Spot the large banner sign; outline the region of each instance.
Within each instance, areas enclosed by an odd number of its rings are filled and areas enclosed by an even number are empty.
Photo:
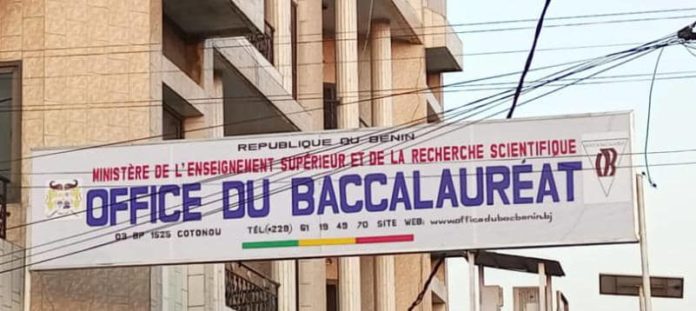
[[[168,141],[155,144],[40,151],[33,153],[30,212],[30,262],[34,269],[160,264],[420,252],[479,249],[637,242],[634,227],[634,176],[631,155],[631,113],[603,114],[466,123],[436,124],[397,128],[244,136],[205,141]]]

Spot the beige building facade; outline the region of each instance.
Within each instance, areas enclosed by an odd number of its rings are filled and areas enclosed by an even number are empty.
[[[0,275],[0,310],[372,310],[383,311],[406,310],[417,296],[436,261],[428,254],[140,267],[105,268],[64,271],[29,271],[23,256],[29,246],[27,218],[32,150],[113,144],[133,144],[172,139],[192,139],[296,131],[319,131],[339,128],[382,127],[440,121],[443,108],[442,82],[444,73],[462,70],[462,43],[447,23],[446,0],[0,0],[0,175],[7,186],[0,201],[8,212],[1,219],[0,269],[12,271]],[[432,311],[448,310],[446,266],[442,265],[417,310]]]

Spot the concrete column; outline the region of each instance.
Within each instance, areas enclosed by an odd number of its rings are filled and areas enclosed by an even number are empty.
[[[483,265],[479,265],[478,268],[478,280],[479,280],[478,285],[479,293],[478,292],[479,301],[478,299],[479,305],[479,310],[484,310],[483,303],[483,290],[485,286],[485,268]]]
[[[372,102],[372,125],[379,127],[392,126],[392,98],[387,96],[391,95],[392,83],[391,38],[391,30],[389,21],[385,20],[376,20],[372,21],[370,37],[371,59],[371,84],[373,101]],[[376,256],[374,259],[374,287],[375,295],[374,299],[376,311],[393,311],[396,309],[394,263],[394,256]]]
[[[298,37],[297,54],[297,73],[296,78],[298,97],[298,101],[308,112],[312,116],[313,130],[323,130],[324,126],[323,103],[322,93],[323,94],[324,71],[323,60],[324,62],[323,43],[323,19],[318,17],[322,16],[322,0],[297,0]],[[322,263],[323,268],[326,263]]]
[[[278,311],[296,311],[296,266],[294,260],[283,260],[281,261],[272,261],[272,278],[277,282],[281,284],[278,290]]]
[[[393,126],[392,116],[393,114],[392,107],[392,97],[390,97],[392,88],[392,61],[391,38],[391,30],[389,21],[384,20],[376,20],[372,22],[370,38],[371,51],[372,93],[373,98],[372,105],[372,125],[380,127]]]
[[[552,277],[551,275],[547,275],[546,280],[546,298],[547,310],[551,311],[555,310],[553,308],[553,296],[552,281]]]
[[[394,256],[375,256],[375,311],[395,311],[396,309],[395,287],[394,268]]]
[[[373,256],[360,256],[360,264],[361,274],[360,278],[361,300],[362,311],[375,311],[375,265],[374,267],[375,257]]]
[[[338,128],[359,128],[358,86],[357,13],[357,0],[335,0],[335,25],[336,81],[337,95],[340,101],[337,111],[338,123]],[[339,261],[339,275],[338,294],[340,311],[356,311],[361,310],[360,267],[360,257],[341,257]]]
[[[335,28],[336,34],[335,38],[336,70],[336,82],[337,96],[340,101],[337,111],[338,123],[338,128],[359,128],[358,85],[358,78],[357,13],[357,0],[335,0]]]
[[[477,311],[478,305],[476,297],[477,297],[476,290],[476,275],[475,258],[476,256],[472,251],[467,252],[468,257],[469,269],[469,287],[470,311]]]
[[[539,285],[539,311],[547,311],[546,289],[547,283],[546,285],[547,278],[546,280],[545,264],[543,263],[538,263]]]
[[[392,98],[387,96],[391,95],[392,83],[391,40],[391,35],[390,26],[388,21],[373,21],[371,27],[371,36],[370,40],[371,50],[372,95],[373,93],[372,114],[372,122],[373,126],[383,127],[392,125]],[[375,311],[394,311],[396,307],[394,269],[394,256],[376,256],[374,261],[375,293]]]
[[[297,81],[298,101],[312,116],[313,130],[322,130],[324,125],[323,120],[323,100],[320,96],[323,90],[323,51],[322,18],[316,18],[322,16],[322,0],[297,0],[297,30],[298,34],[297,59],[298,64]],[[326,262],[324,258],[320,259],[298,260],[298,267],[299,272],[298,276],[299,306],[299,311],[326,311]]]
[[[274,26],[273,46],[274,50],[274,64],[281,75],[284,88],[290,93],[292,93],[292,72],[291,17],[291,0],[269,0],[269,18]]]
[[[299,311],[326,311],[326,264],[325,259],[321,259],[301,260],[298,261],[299,277],[298,283],[299,297]]]
[[[360,273],[360,257],[341,257],[339,260],[338,272],[339,276],[338,292],[339,306],[340,311],[361,311]]]

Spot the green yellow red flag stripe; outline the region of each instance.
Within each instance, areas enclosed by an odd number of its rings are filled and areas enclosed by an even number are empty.
[[[366,236],[360,237],[351,237],[329,238],[310,239],[288,240],[255,241],[242,243],[242,249],[248,249],[271,248],[296,247],[304,247],[323,246],[340,245],[363,244],[386,243],[411,242],[415,239],[413,234],[405,234],[403,235]]]

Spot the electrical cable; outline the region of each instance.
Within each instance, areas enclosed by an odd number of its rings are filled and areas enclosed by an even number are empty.
[[[602,81],[590,81],[572,84],[571,86],[586,86],[609,85],[614,84],[629,83],[648,82],[652,80],[651,78],[646,78],[644,79],[622,79]],[[455,90],[451,90],[445,91],[442,93],[474,92],[484,92],[507,89],[507,87],[500,86],[498,87],[486,87],[470,88]],[[696,75],[688,75],[684,76],[676,76],[668,77],[656,78],[656,80],[679,80],[696,79]],[[543,87],[554,87],[566,85],[564,82],[559,84],[549,84]]]
[[[68,255],[66,255],[62,256],[64,255],[60,256],[63,257]],[[523,104],[524,104],[524,103],[523,102]]]
[[[654,86],[655,79],[661,58],[665,49],[661,49],[657,57],[656,62],[654,67],[653,76],[650,86],[648,101],[648,106],[645,137],[644,152],[646,152],[648,148],[649,140],[650,129],[650,125],[652,110],[652,98]],[[646,153],[644,156],[645,166],[649,184],[654,188],[658,188],[652,177],[648,160],[648,156]]]
[[[517,106],[522,106],[526,104],[552,94],[568,87],[576,84],[594,75],[596,75],[624,64],[644,56],[648,54],[653,51],[646,51],[648,52],[643,51],[643,54],[634,57],[628,60],[622,62],[618,64],[602,70],[584,78],[579,79],[574,82],[569,83],[558,87],[558,88],[532,98],[521,103]],[[491,106],[491,107],[484,109],[489,110],[495,107],[500,105],[500,103]],[[507,109],[497,112],[500,113],[503,111],[509,111]],[[660,46],[664,47],[665,45]],[[494,113],[494,115],[498,113]]]
[[[642,43],[630,42],[632,43],[620,43],[608,44],[588,45],[560,47],[546,48],[541,48],[537,49],[537,52],[542,52],[561,51],[566,50],[589,49],[609,47],[634,46]],[[463,53],[462,56],[479,56],[498,55],[505,54],[528,53],[529,50],[521,50],[514,50],[492,51],[477,52]]]
[[[692,165],[696,165],[696,162],[677,162],[673,163],[660,163],[655,165],[658,166],[680,166],[687,165],[691,166]],[[165,226],[165,228],[167,228],[173,226],[173,225],[174,224]],[[618,168],[625,168],[630,167],[628,166],[622,166]],[[433,175],[432,176],[428,175],[427,175],[427,177],[438,177]],[[630,166],[631,167],[642,167],[638,165],[634,166]],[[1,272],[0,273],[4,273],[5,271]],[[92,249],[91,247],[87,249]],[[161,228],[156,228],[159,229],[163,229]],[[62,258],[62,254],[60,257]],[[35,263],[39,263],[41,262],[37,262]],[[56,257],[52,258],[55,259]],[[106,243],[109,244],[111,243]]]
[[[439,89],[451,86],[493,79],[506,76],[514,75],[521,72],[511,72],[507,73],[469,80],[461,81],[440,86],[422,88],[421,90],[426,91]],[[131,100],[128,101],[93,102],[88,105],[116,104],[131,103],[148,103],[153,102],[157,105],[127,106],[126,107],[161,107],[160,100]],[[262,100],[255,96],[224,96],[222,97],[188,98],[187,101],[194,102],[199,105],[207,103],[199,101],[209,101],[217,99],[243,99],[248,98],[252,100]],[[534,71],[552,68],[574,63],[586,62],[589,59],[581,59],[583,60],[578,60],[530,69],[530,71]],[[289,95],[268,95],[269,98],[274,98],[277,96],[277,100],[294,100]],[[34,105],[24,105],[21,107],[32,107],[37,106],[41,107],[46,106],[53,106],[55,105],[39,104]],[[122,108],[125,106],[119,105],[113,108]],[[77,103],[73,105],[80,105],[84,106],[84,103]],[[633,49],[629,49],[621,52],[629,52]],[[318,99],[316,98],[300,98],[303,99]],[[219,102],[209,103],[212,104],[220,104]],[[309,93],[299,95],[311,95]],[[323,95],[323,93],[321,94],[316,93],[315,95]],[[78,109],[86,109],[82,107]],[[19,104],[14,107],[19,107]],[[360,94],[361,90],[357,92]]]
[[[0,108],[0,113],[23,112],[43,112],[52,111],[99,110],[154,107],[161,107],[161,105],[156,105],[151,105],[106,106],[90,107],[61,107],[49,108],[16,109],[4,109]],[[439,93],[457,93],[477,91],[503,90],[517,82],[506,81],[508,82],[498,82],[453,86],[448,90],[436,91]],[[626,83],[652,81],[652,78],[640,79],[627,79],[633,77],[638,77],[647,75],[652,76],[652,73],[648,74],[631,74],[608,77],[604,76],[591,78],[588,80],[602,80],[600,81],[593,81],[575,84],[576,85],[600,85],[620,83]],[[661,75],[669,75],[658,73],[656,80],[670,80],[691,79],[696,78],[696,75],[679,75],[659,77]],[[237,121],[234,122],[246,123],[270,119],[275,119],[280,118],[277,116],[269,116]],[[300,114],[324,109],[323,108],[309,108],[302,111],[292,112],[285,113],[287,115]],[[212,102],[216,99],[226,99],[229,97],[219,97],[215,98],[210,98],[211,103],[198,103],[199,105],[204,104],[222,104],[218,102]],[[300,98],[300,100],[316,100],[323,99],[323,97],[311,97],[307,98]],[[431,92],[431,90],[424,90],[414,94],[426,94]],[[262,99],[261,99],[247,101],[252,103],[257,102],[262,102]],[[696,71],[685,71],[682,73],[696,73]],[[548,86],[559,86],[563,84],[549,84]],[[412,88],[396,88],[399,90],[414,89]],[[233,125],[232,121],[224,125]],[[566,78],[560,81],[568,81]],[[40,107],[46,105],[36,105]],[[369,93],[360,91],[360,93]]]
[[[551,0],[546,0],[541,15],[537,24],[534,36],[533,43],[525,63],[513,100],[512,105],[506,119],[512,118],[514,111],[516,105],[519,98],[522,87],[524,83],[524,80],[528,72],[531,65],[543,24],[545,16],[549,6],[550,6]]]
[[[204,101],[209,101],[219,99],[239,99],[262,100],[255,96],[223,96],[221,97],[188,98],[185,100],[199,104],[208,104]],[[123,104],[128,103],[157,103],[156,105],[142,106],[136,106],[139,107],[161,107],[160,100],[149,99],[147,100],[111,101],[101,102],[91,102],[87,104],[89,105]],[[506,76],[518,74],[520,72],[508,72],[510,73],[501,74],[469,80],[460,81],[455,83],[451,83],[451,85],[455,85],[468,83],[493,79]],[[530,70],[531,71],[543,70],[563,66],[569,64],[584,62],[589,59],[583,59],[535,68]],[[264,95],[267,97],[279,101],[287,100],[286,101],[294,100],[288,95]],[[16,108],[55,106],[51,104],[26,104],[24,105],[15,105]],[[449,86],[445,85],[443,86],[439,86],[422,88],[421,90],[425,91],[439,89]],[[393,88],[389,91],[400,90],[413,90],[410,88]],[[303,93],[299,95],[323,95],[323,93]],[[305,97],[298,99],[303,100],[320,98]],[[372,92],[371,91],[364,91],[358,91],[358,94]],[[83,103],[75,103],[74,105],[86,105]],[[125,106],[115,106],[115,108],[121,108]],[[211,104],[219,104],[219,102],[215,102]],[[67,77],[71,76],[63,76]]]
[[[422,289],[419,293],[416,298],[410,306],[409,305],[408,311],[411,311],[421,303],[434,277],[445,259],[445,257],[440,257],[442,258],[439,258],[436,264],[433,268],[426,281],[423,285]]]
[[[650,50],[638,52],[632,57],[626,60],[594,73],[591,75],[584,78],[588,78],[594,75],[597,75],[627,63],[637,59],[646,55],[653,51],[655,50]],[[519,105],[521,106],[531,102],[552,94],[561,90],[571,85],[572,83],[567,85],[559,87],[553,90],[549,91],[525,101]],[[497,104],[487,105],[490,106],[480,111],[478,113],[490,110],[502,104],[502,102]],[[482,119],[483,120],[487,119],[501,113],[506,110],[501,110],[490,115]],[[578,72],[571,72],[562,76],[558,77],[558,79],[577,73]],[[593,64],[589,69],[590,69],[598,66],[602,64]],[[623,56],[617,59],[626,58],[628,56]],[[573,83],[581,82],[583,80],[579,80]],[[584,68],[583,70],[588,70],[588,68]],[[543,83],[549,83],[553,81],[551,81]],[[469,125],[473,123],[469,123],[465,125]],[[479,108],[478,106],[473,109]],[[455,125],[455,129],[457,128]],[[442,127],[443,125],[439,126]]]
[[[29,257],[39,255],[61,249],[65,247],[91,241],[97,238],[105,237],[115,233],[122,232],[123,228],[119,228],[109,232],[107,232],[94,237],[89,237],[85,239],[73,242],[69,245],[63,245],[39,252],[32,253],[21,258],[17,258],[1,263],[4,265],[17,261],[23,260]],[[696,161],[684,161],[680,162],[668,162],[653,164],[650,165],[657,167],[695,166],[696,166]],[[178,223],[169,223],[144,232],[147,233],[152,231],[166,229],[180,224]],[[645,165],[619,165],[616,169],[638,168],[645,167]],[[222,209],[216,209],[203,214],[204,217],[217,213]],[[442,178],[438,175],[420,175],[421,178]],[[21,250],[0,255],[0,258],[17,253],[27,251]],[[131,229],[148,223],[148,221],[132,225],[127,229]],[[270,196],[287,190],[289,189],[281,189],[267,195]],[[218,203],[221,199],[220,199],[200,205],[205,206],[214,203]],[[72,253],[71,254],[79,253],[93,248],[89,247]],[[99,246],[102,246],[115,243],[119,241],[110,241]],[[93,231],[99,231],[103,229],[112,229],[108,227],[93,230],[87,233],[93,233]],[[594,168],[583,168],[582,171],[589,171],[594,170]],[[329,173],[322,176],[316,178],[324,178],[333,174]],[[84,233],[73,236],[66,238],[68,239],[84,235]],[[41,247],[46,245],[42,244],[33,246],[31,248]],[[253,198],[256,200],[264,198],[265,195]],[[39,261],[23,267],[29,266],[46,261]],[[46,244],[58,243],[57,239]],[[455,177],[461,176],[461,174],[451,174]],[[150,217],[147,215],[137,217],[140,218]],[[51,258],[51,260],[63,257],[61,256]],[[475,173],[470,173],[466,176],[473,176]],[[0,271],[1,274],[9,271]],[[537,173],[542,171],[532,171]],[[58,240],[64,240],[64,237]],[[235,205],[232,207],[238,207]]]
[[[648,151],[647,154],[652,155],[677,154],[696,152],[696,148],[681,148],[679,149],[668,149],[652,151]],[[27,175],[60,175],[67,174],[71,175],[86,174],[90,174],[93,172],[87,171],[61,171],[59,172],[43,172],[27,173]],[[564,156],[559,154],[558,156],[541,156],[525,158],[528,159],[540,160],[547,159],[562,159],[566,158],[571,159],[578,156],[572,155]],[[510,159],[486,159],[476,160],[447,161],[449,163],[474,163],[486,161],[488,162],[507,161]],[[15,189],[49,189],[51,186],[8,186],[8,189],[12,188]],[[107,184],[102,184],[96,183],[89,186],[81,186],[82,189],[101,188],[107,186]],[[631,153],[618,153],[618,155],[631,156],[645,155],[645,152],[633,152]],[[130,187],[137,186],[136,184],[123,184],[122,187]],[[165,171],[170,173],[175,171],[170,169]],[[409,165],[408,163],[399,165]],[[389,165],[390,164],[385,164],[381,166]],[[116,202],[120,204],[124,202]],[[148,172],[153,172],[153,169]]]
[[[75,107],[61,107],[40,109],[36,108],[26,109],[4,109],[0,108],[0,113],[17,112],[21,111],[36,112],[59,111],[84,110],[116,109],[135,108],[160,107],[161,105],[125,105],[123,106],[112,106],[90,107],[81,108]],[[440,93],[455,93],[475,91],[482,91],[507,89],[507,87],[488,87],[491,86],[510,86],[518,82],[506,81],[504,82],[481,83],[475,84],[465,84],[452,86],[451,89],[436,91]],[[651,81],[651,78],[643,79],[627,79],[633,77],[652,76],[652,73],[635,74],[594,77],[588,80],[603,80],[600,81],[580,83],[576,85],[598,85],[618,83],[635,82]],[[687,74],[696,73],[696,71],[680,71],[669,73],[658,73],[656,80],[692,79],[696,76]],[[236,97],[216,97],[214,98],[209,98],[210,103],[197,103],[198,105],[207,104],[222,104],[214,100],[219,99],[238,98]],[[310,108],[297,112],[288,112],[287,115],[299,114],[319,110],[323,110],[323,108]],[[279,118],[276,116],[271,116],[253,119],[237,121],[243,123],[268,119]],[[309,97],[307,98],[302,98],[299,100],[322,99],[324,97]],[[420,92],[417,94],[427,94],[433,90],[427,89]],[[393,90],[411,90],[414,88],[397,88]],[[558,86],[558,84],[553,84],[545,86]],[[658,76],[673,75],[673,76],[660,77]],[[568,81],[566,78],[559,81]],[[369,92],[360,91],[361,94]],[[675,75],[680,73],[685,75]],[[38,106],[47,106],[45,105],[35,105]]]
[[[417,93],[424,90],[430,90],[445,89],[453,86],[513,75],[520,73],[518,72],[510,72],[502,74],[450,83],[434,87],[428,87],[416,90],[394,93],[388,95],[359,100],[349,103],[344,103],[343,105],[357,104],[377,99],[389,97],[395,97]],[[108,143],[100,144],[84,147],[75,148],[58,152],[50,153],[41,156],[42,157],[89,149],[127,144],[154,139],[163,137],[160,135],[153,135],[149,136],[124,140]],[[262,117],[250,119],[196,128],[183,131],[186,133],[202,131],[222,127],[233,124],[241,124],[268,119],[267,117]],[[575,64],[600,59],[601,57],[572,61],[532,69],[529,71],[538,70],[543,70],[571,64]],[[29,156],[0,161],[0,164],[32,159],[40,156]],[[608,56],[624,53],[628,53],[634,50],[635,48],[607,55]],[[668,37],[648,42],[647,44],[652,44]],[[440,114],[444,115],[447,111],[444,111]],[[305,113],[305,111],[300,111],[299,113]],[[295,114],[291,112],[285,114]],[[275,116],[271,118],[277,118]]]
[[[72,74],[44,76],[36,75],[26,76],[22,79],[29,80],[46,79],[69,78],[85,77],[92,78],[97,77],[120,76],[139,74],[166,73],[184,73],[178,69],[176,70],[135,71],[137,72],[115,73]],[[631,43],[604,44],[598,45],[572,46],[563,47],[543,48],[537,49],[537,52],[547,52],[582,49],[589,49],[609,47],[633,46],[641,43]],[[504,51],[490,51],[456,54],[452,56],[457,57],[487,56],[492,55],[522,53],[528,53],[528,50],[508,50]],[[276,68],[293,65],[274,65],[260,65],[238,66],[234,67],[237,69]],[[295,65],[299,67],[332,64],[336,64],[337,62],[329,60],[320,62],[307,62]],[[390,59],[394,62],[405,61],[410,61],[424,58],[421,56],[416,56],[412,57],[394,57]],[[369,59],[363,59],[355,61],[344,61],[347,62],[352,62],[365,63],[373,61]],[[285,95],[271,95],[279,98],[279,100],[287,100]],[[15,78],[9,77],[0,77],[0,80],[12,80]],[[247,97],[253,99],[257,97],[253,96],[238,96],[237,98]],[[322,95],[319,93],[311,93],[315,95]],[[68,55],[72,57],[78,57],[75,55]],[[139,53],[149,53],[150,51]],[[31,105],[35,107],[40,105]]]
[[[573,19],[588,18],[605,17],[614,16],[637,15],[647,14],[662,13],[679,12],[692,11],[696,11],[696,8],[680,8],[676,9],[663,9],[659,10],[639,11],[626,12],[606,13],[595,14],[581,15],[570,16],[552,17],[547,18],[547,20],[560,20]],[[459,26],[490,25],[508,23],[533,22],[537,22],[539,18],[529,18],[527,19],[503,20],[478,22],[464,23],[456,24]]]
[[[680,16],[675,16],[655,18],[645,18],[635,19],[615,20],[604,21],[590,22],[583,22],[562,24],[558,24],[548,25],[544,28],[572,27],[592,25],[611,24],[628,23],[661,20],[683,19],[696,17],[696,16],[692,15],[678,15]],[[484,33],[504,31],[513,31],[535,29],[532,27],[511,27],[509,28],[502,28],[486,29],[476,30],[458,31],[455,33],[462,34],[469,34]]]
[[[48,58],[63,57],[86,56],[113,54],[124,54],[139,53],[162,52],[158,49],[150,50],[144,50],[132,51],[132,47],[145,46],[153,46],[157,47],[163,45],[160,43],[144,43],[142,44],[119,44],[111,45],[89,46],[52,48],[30,49],[4,50],[2,52],[39,52],[69,50],[80,50],[78,49],[94,50],[114,48],[124,48],[124,51],[95,53],[65,54],[34,56],[28,55],[23,58]],[[675,16],[647,18],[599,21],[578,23],[559,24],[547,25],[546,28],[569,27],[591,25],[623,23],[662,20],[669,20],[687,18],[694,18],[696,15],[680,15]],[[514,27],[510,28],[504,28],[486,29],[462,31],[447,31],[435,33],[430,33],[427,35],[458,34],[477,33],[534,29],[534,27]],[[331,42],[338,40],[349,40],[347,39],[330,38],[324,39],[297,41],[296,44],[305,44]],[[228,48],[246,48],[252,46],[250,42],[249,44],[226,46],[222,45],[218,45],[210,47],[204,47],[201,49]],[[435,28],[444,28],[448,26],[423,26],[419,27],[409,27],[404,29],[408,30],[412,29]],[[413,35],[407,35],[395,36],[393,35],[388,38],[397,39],[403,39],[407,40],[415,36]],[[311,36],[324,35],[323,34],[305,34],[302,36]],[[286,42],[282,43],[277,44],[282,45],[292,44],[292,42]],[[450,24],[449,26],[456,26],[458,24]],[[240,37],[231,37],[235,39]]]
[[[92,231],[96,231],[97,230],[92,230]],[[35,247],[37,246],[32,246]],[[100,229],[96,229],[98,230]],[[490,99],[490,96],[489,97]],[[110,233],[109,232],[109,234],[110,234]],[[49,251],[50,251],[50,250],[49,249]]]
[[[19,267],[11,268],[4,270],[0,271],[0,275],[1,274],[13,271],[19,269],[24,269],[30,266],[37,264],[46,262],[57,259],[66,257],[94,249],[112,244],[118,241],[109,241],[100,244],[81,249],[80,250],[64,254],[28,264],[24,264]],[[663,163],[653,164],[653,166],[696,166],[696,161],[691,161],[689,162],[683,162]],[[144,232],[146,233],[150,232],[154,230],[159,230],[168,228],[173,226],[176,224],[169,224]],[[2,263],[5,265],[15,261],[23,260],[29,256],[24,256],[24,258],[18,258]],[[637,165],[632,167],[630,168],[641,167],[643,166]],[[432,176],[428,175],[427,177],[440,177],[438,176]],[[206,213],[204,216],[210,215],[212,213]],[[627,168],[626,166],[616,168]],[[10,253],[0,256],[2,257]]]
[[[478,102],[476,101],[472,102],[474,103]],[[489,97],[486,98],[493,98],[489,96]],[[497,94],[493,96],[499,95],[499,94]],[[551,82],[553,81],[548,81]],[[468,105],[463,105],[466,106]],[[503,93],[499,93],[501,94]]]
[[[591,80],[603,80],[624,79],[640,77],[650,77],[654,76],[652,71],[648,73],[629,73],[623,74],[609,75],[597,76],[590,79]],[[475,83],[461,85],[457,86],[452,86],[458,88],[465,88],[485,86],[506,86],[504,85],[512,86],[516,86],[518,82],[516,81],[505,81],[501,82]],[[657,76],[684,77],[690,77],[691,74],[696,74],[696,70],[685,70],[681,71],[677,71],[663,72],[657,73]],[[557,81],[572,81],[578,78],[574,78],[570,79],[561,79]],[[598,81],[603,83],[604,81]]]
[[[687,45],[685,44],[683,45],[686,51],[693,56],[696,57],[696,52],[692,51],[695,50],[696,50],[696,49],[692,48],[691,48]]]

